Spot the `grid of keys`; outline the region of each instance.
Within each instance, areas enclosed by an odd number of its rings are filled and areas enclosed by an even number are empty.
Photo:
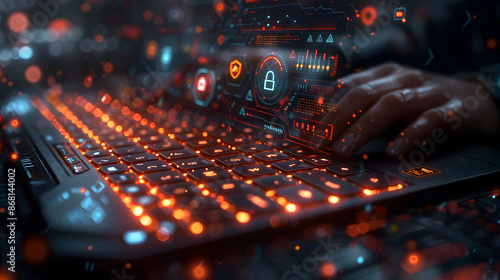
[[[203,233],[209,224],[233,221],[249,223],[253,216],[268,215],[279,212],[295,212],[304,207],[312,207],[319,204],[335,204],[354,196],[367,195],[403,188],[405,183],[396,179],[388,180],[381,174],[365,169],[362,165],[313,152],[273,134],[263,137],[257,137],[257,130],[250,128],[236,129],[175,107],[167,111],[153,106],[138,105],[132,109],[107,95],[94,105],[77,94],[63,102],[56,97],[49,97],[48,101],[61,113],[56,116],[68,137],[102,175],[147,230],[155,231],[164,220],[175,220],[196,235]]]

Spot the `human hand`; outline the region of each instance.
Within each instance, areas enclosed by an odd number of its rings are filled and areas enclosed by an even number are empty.
[[[418,142],[430,136],[434,129],[441,128],[446,131],[462,131],[474,128],[483,133],[493,133],[499,128],[500,115],[498,109],[487,90],[481,83],[469,80],[461,80],[432,73],[425,72],[393,63],[388,63],[347,76],[342,79],[347,93],[339,102],[337,111],[327,113],[321,122],[333,124],[333,148],[338,155],[345,157],[351,156],[370,140],[389,128],[398,121],[404,121],[410,124],[396,137],[387,146],[386,153],[391,156],[397,156],[411,151]],[[332,145],[332,141],[328,141],[319,145]]]

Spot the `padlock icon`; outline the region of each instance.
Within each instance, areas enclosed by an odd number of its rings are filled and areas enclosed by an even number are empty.
[[[204,92],[206,89],[207,83],[206,78],[202,76],[202,77],[199,78],[197,84],[197,90],[200,92]]]
[[[275,75],[273,71],[271,70],[269,70],[266,74],[264,82],[264,90],[273,91],[274,91],[275,87]]]

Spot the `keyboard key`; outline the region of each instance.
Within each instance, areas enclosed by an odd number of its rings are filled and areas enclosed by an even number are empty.
[[[147,161],[152,160],[158,160],[158,156],[157,158],[154,154],[148,153],[140,153],[138,154],[134,154],[122,156],[122,160],[126,163],[135,163]]]
[[[212,139],[207,138],[203,138],[205,139],[191,140],[186,142],[186,144],[194,149],[198,149],[208,147],[217,145],[218,143],[217,141]]]
[[[185,180],[184,176],[180,173],[176,171],[171,170],[169,171],[164,171],[145,175],[144,178],[147,181],[152,185],[169,184],[171,184],[185,181]]]
[[[93,142],[87,142],[86,140],[86,142],[80,145],[79,148],[86,151],[91,150],[93,150],[101,148],[102,146]]]
[[[147,136],[156,134],[157,133],[153,130],[148,128],[139,128],[134,130],[133,134],[142,138]]]
[[[212,162],[206,159],[199,157],[195,158],[191,158],[182,160],[178,160],[173,162],[177,169],[182,170],[186,170],[200,168],[209,167],[214,165]]]
[[[73,155],[66,157],[64,160],[65,162],[68,166],[71,165],[75,164],[80,162],[79,158],[75,155]]]
[[[165,159],[165,160],[170,161],[181,159],[191,158],[194,157],[198,157],[198,154],[190,150],[186,149],[179,149],[181,150],[166,151],[160,152],[160,156]]]
[[[133,183],[139,179],[137,175],[133,173],[125,173],[121,174],[114,174],[109,176],[108,178],[110,182],[118,185],[122,184],[126,184]]]
[[[90,158],[106,156],[109,156],[110,154],[111,153],[107,150],[101,149],[97,149],[99,150],[90,150],[85,153],[86,156]]]
[[[188,132],[190,133],[180,134],[176,134],[176,138],[182,141],[194,140],[198,139],[203,138],[202,134],[193,132]]]
[[[276,171],[262,164],[249,164],[251,165],[239,166],[234,168],[233,170],[243,177],[245,178],[249,178],[258,177],[266,175],[274,174]]]
[[[125,164],[117,163],[118,164],[104,165],[100,166],[100,171],[106,175],[108,175],[118,173],[122,173],[129,170],[128,168]]]
[[[160,189],[164,194],[173,196],[177,203],[183,204],[187,204],[196,196],[201,195],[199,190],[193,182],[188,182],[176,183],[178,184],[159,186]]]
[[[297,158],[301,158],[306,156],[310,156],[312,154],[306,150],[302,147],[293,147],[291,148],[286,149],[283,151],[293,157]]]
[[[110,133],[112,134],[102,135],[104,136],[100,137],[101,141],[108,142],[120,140],[125,140],[127,139],[124,135],[116,133]]]
[[[170,170],[172,167],[163,161],[159,160],[154,160],[156,161],[150,161],[139,163],[132,164],[131,167],[134,172],[141,173],[149,173],[167,170]]]
[[[288,177],[282,174],[277,174],[279,175],[273,175],[254,179],[253,182],[260,187],[265,190],[272,190],[283,187],[292,186],[297,184],[296,180],[292,178],[288,178]]]
[[[239,155],[234,155],[224,156],[216,158],[216,162],[217,162],[227,168],[231,168],[235,166],[238,166],[247,164],[255,162],[254,160],[244,155],[237,154]]]
[[[222,138],[228,136],[230,132],[229,132],[225,129],[221,127],[209,126],[207,129],[208,135],[214,138]]]
[[[168,141],[166,142],[156,143],[148,145],[148,146],[152,151],[157,152],[169,150],[174,150],[183,148],[184,146],[174,141]]]
[[[230,217],[229,213],[222,211],[218,202],[214,199],[210,197],[199,195],[195,196],[189,201],[185,204],[186,208],[191,212],[192,216],[196,216],[196,218],[207,221],[219,221],[226,218]]]
[[[272,164],[275,167],[285,173],[289,173],[301,171],[311,169],[313,168],[313,166],[298,160],[290,160],[288,161],[276,162]]]
[[[239,146],[238,149],[244,153],[248,154],[252,154],[253,153],[267,151],[271,150],[271,147],[270,147],[266,145],[255,143],[250,143],[252,144],[242,145],[244,146]]]
[[[270,132],[266,132],[262,133],[259,133],[256,135],[258,139],[262,141],[279,140],[283,138],[283,135],[281,134]]]
[[[318,156],[307,157],[303,159],[304,161],[309,163],[317,167],[323,168],[323,167],[339,163],[343,162],[342,161],[341,159],[337,159],[330,157],[326,156],[322,156],[318,155]]]
[[[232,134],[222,138],[222,140],[223,142],[229,145],[234,146],[242,144],[247,142],[248,140],[248,138],[246,136],[242,135],[236,135]]]
[[[212,147],[201,149],[201,154],[202,154],[209,157],[214,157],[219,156],[232,154],[236,153],[236,151],[228,147],[220,145]]]
[[[277,140],[275,141],[271,141],[270,143],[271,147],[278,149],[283,149],[291,147],[297,145],[293,143],[286,140]]]
[[[168,131],[169,132],[171,132],[177,135],[184,134],[190,132],[189,129],[181,126],[178,126],[172,127],[172,125]]]
[[[227,178],[229,179],[220,180],[216,180],[218,181],[208,183],[206,186],[207,189],[216,195],[222,194],[220,195],[232,194],[236,193],[245,192],[253,188],[248,184],[241,180],[234,179],[232,178]]]
[[[132,202],[136,205],[143,207],[146,210],[150,210],[154,208],[155,208],[159,201],[159,199],[157,196],[151,195],[146,195],[142,196],[137,196],[132,198]]]
[[[107,147],[112,148],[118,148],[122,147],[133,146],[137,144],[127,139],[119,139],[121,140],[117,140],[105,142]]]
[[[276,190],[276,195],[285,198],[289,202],[300,205],[323,202],[327,202],[327,195],[319,190],[307,185],[303,184],[287,188],[281,188]]]
[[[207,197],[196,197],[203,200],[199,203],[196,199],[190,203],[191,205],[196,203],[197,207],[190,207],[192,212],[197,211],[198,212],[196,216],[202,220],[206,221],[210,223],[220,222],[232,218],[232,215],[226,211],[222,211],[219,205],[216,201],[212,200],[207,203]]]
[[[349,163],[342,163],[336,165],[325,168],[329,171],[330,171],[339,176],[348,176],[364,172],[366,170],[365,169],[357,164]]]
[[[88,170],[88,167],[82,163],[78,163],[78,164],[73,165],[69,167],[71,170],[73,174],[80,174]]]
[[[65,157],[70,155],[74,155],[74,153],[70,145],[66,143],[64,144],[60,144],[54,145],[55,148],[57,152],[60,156],[64,158]]]
[[[135,145],[137,146],[122,147],[114,148],[113,151],[116,154],[120,156],[130,154],[143,153],[147,151],[142,147],[140,146]]]
[[[291,158],[289,156],[283,153],[278,152],[274,151],[270,151],[268,152],[263,152],[255,154],[254,153],[254,157],[260,160],[265,163],[267,163],[284,160]]]
[[[80,145],[85,142],[88,141],[92,142],[93,140],[84,134],[80,133],[72,133],[72,135],[75,141],[75,143]]]
[[[245,193],[236,194],[225,197],[225,200],[230,204],[235,206],[237,211],[242,211],[246,212],[250,214],[258,214],[266,212],[271,212],[280,208],[278,204],[271,200],[265,195],[263,191],[254,188]]]
[[[232,177],[232,175],[228,172],[221,168],[221,167],[216,166],[214,167],[210,167],[202,169],[198,169],[194,170],[188,172],[188,174],[194,181],[205,183],[205,182],[221,180],[227,179]]]
[[[98,165],[102,165],[118,163],[119,161],[119,159],[117,157],[113,156],[105,156],[101,157],[96,157],[91,159],[92,161],[93,162]]]
[[[177,126],[179,125],[179,121],[174,121],[174,123],[169,123],[168,122],[169,126],[168,132],[171,133],[175,133],[176,135],[184,133],[186,133],[190,132],[188,128],[187,127]]]
[[[147,145],[155,143],[163,142],[165,140],[165,136],[161,135],[148,135],[150,136],[145,136],[140,138],[139,143],[143,145]]]
[[[128,185],[119,185],[118,187],[120,192],[121,192],[127,195],[136,196],[144,195],[148,193],[149,192],[149,188],[144,184],[132,184]]]
[[[349,180],[354,182],[360,185],[365,188],[372,189],[378,189],[385,188],[393,186],[398,186],[399,183],[402,186],[406,186],[405,182],[392,176],[380,173],[369,172],[367,173],[362,173],[347,177]]]
[[[316,170],[311,171],[306,171],[298,173],[293,174],[294,177],[307,183],[321,190],[333,195],[338,196],[347,196],[359,193],[361,192],[361,188],[347,181],[345,181],[340,178],[336,177],[329,173],[322,171]]]

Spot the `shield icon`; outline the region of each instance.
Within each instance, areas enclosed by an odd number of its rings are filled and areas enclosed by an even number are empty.
[[[229,71],[232,78],[233,79],[235,80],[240,76],[242,68],[242,63],[236,59],[230,63],[229,68],[230,68]]]

